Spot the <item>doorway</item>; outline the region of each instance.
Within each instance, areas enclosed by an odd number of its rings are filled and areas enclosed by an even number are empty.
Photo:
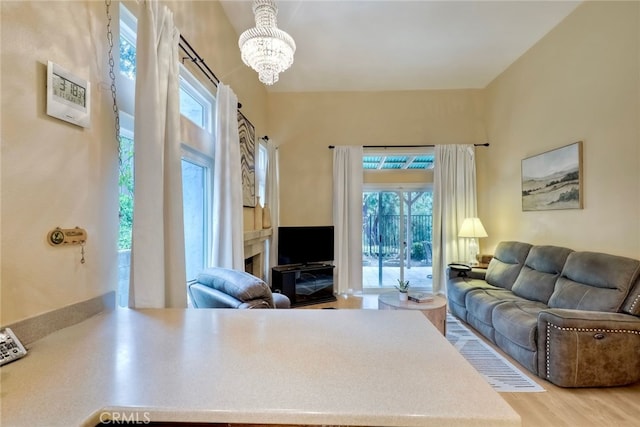
[[[363,240],[362,244],[363,262],[363,290],[376,291],[385,288],[393,288],[401,280],[409,280],[412,289],[432,290],[432,193],[430,189],[424,188],[409,189],[398,187],[389,189],[366,189],[363,193]]]

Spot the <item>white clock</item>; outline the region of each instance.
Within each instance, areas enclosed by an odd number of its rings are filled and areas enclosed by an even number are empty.
[[[86,80],[74,75],[69,71],[48,60],[47,73],[47,114],[57,118],[85,128],[89,127],[90,123],[90,83]]]

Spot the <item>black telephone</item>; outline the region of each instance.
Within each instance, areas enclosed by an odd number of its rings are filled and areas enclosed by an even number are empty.
[[[452,270],[458,272],[458,277],[466,277],[468,272],[472,270],[472,268],[470,265],[461,263],[451,263],[447,266]]]

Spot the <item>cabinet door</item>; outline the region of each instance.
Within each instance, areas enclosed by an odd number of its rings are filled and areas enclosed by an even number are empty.
[[[319,269],[303,270],[296,274],[295,291],[295,298],[297,303],[302,303],[329,299],[333,298],[333,268],[323,268]]]

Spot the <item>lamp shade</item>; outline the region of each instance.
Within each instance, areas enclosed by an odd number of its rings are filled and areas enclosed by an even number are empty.
[[[474,238],[487,237],[488,235],[479,218],[466,218],[463,222],[459,232],[458,237],[470,238]]]

